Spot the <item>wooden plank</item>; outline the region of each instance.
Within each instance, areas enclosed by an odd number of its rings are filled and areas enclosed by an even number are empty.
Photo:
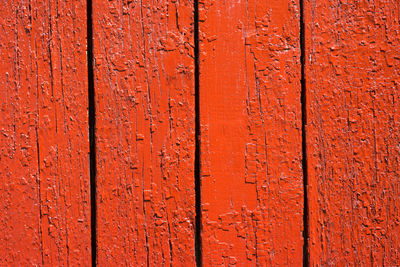
[[[300,29],[300,13],[298,1],[263,1],[250,0],[246,1],[200,1],[200,90],[202,211],[203,231],[202,235],[203,249],[203,261],[205,266],[215,266],[221,264],[293,265],[298,266],[302,264],[303,196],[301,130],[301,78],[299,33]]]
[[[193,2],[184,0],[180,1],[168,0],[154,2],[149,0],[133,1],[109,1],[104,0],[93,2],[94,49],[95,65],[97,164],[97,249],[97,260],[99,265],[161,265],[194,265],[194,220],[195,216],[194,167],[194,91]]]
[[[309,173],[310,241],[310,265],[391,266],[399,265],[400,259],[400,181],[399,156],[400,118],[400,62],[399,51],[400,47],[399,2],[382,0],[370,1],[313,1],[307,0],[305,5],[306,45],[307,139]]]
[[[0,132],[0,177],[0,266],[43,266],[90,265],[90,215],[88,141],[86,39],[86,1],[58,1],[4,1],[0,7],[0,52],[1,58],[0,77]]]

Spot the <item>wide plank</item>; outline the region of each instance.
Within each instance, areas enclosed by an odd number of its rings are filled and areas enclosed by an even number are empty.
[[[310,240],[309,244],[310,266],[397,266],[400,261],[400,170],[399,166],[400,118],[400,46],[399,1],[378,0],[374,1],[331,1],[327,0],[315,1],[305,0],[306,93],[307,97],[307,153],[309,174],[308,181]]]
[[[193,265],[195,261],[194,243],[195,197],[194,166],[195,142],[194,72],[193,23],[193,2],[188,0],[176,1],[172,0],[152,1],[148,0],[132,1],[112,1],[101,0],[93,2],[94,64],[94,75],[96,118],[97,196],[97,263],[102,266],[126,264],[130,266],[147,265],[151,266],[166,265],[176,266],[183,265]]]
[[[300,266],[303,260],[303,195],[301,114],[300,18],[299,1],[290,0],[260,1],[201,1],[199,3],[200,76],[199,83],[201,134],[201,186],[203,266],[232,265],[245,265]]]
[[[0,266],[47,266],[90,265],[91,254],[90,245],[90,215],[88,113],[88,93],[86,54],[86,1],[3,1],[0,7],[0,56],[1,60],[0,69],[0,177]]]

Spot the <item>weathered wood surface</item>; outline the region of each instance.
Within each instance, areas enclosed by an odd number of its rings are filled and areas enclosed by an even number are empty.
[[[203,261],[205,266],[228,265],[232,264],[245,265],[302,265],[303,227],[303,185],[301,163],[302,158],[301,133],[301,116],[300,13],[299,1],[250,1],[199,1],[200,11],[200,101],[201,141],[202,225]]]
[[[199,1],[199,87],[195,88],[195,2],[190,0],[84,1],[24,1],[4,1],[0,7],[0,146],[0,265],[89,266],[91,262],[91,246],[88,109],[87,20],[87,4],[92,4],[94,60],[96,182],[97,262],[98,266],[119,265],[169,265],[174,266],[195,265],[195,169],[200,170],[202,262],[205,266],[228,265],[301,265],[305,254],[312,266],[339,265],[358,265],[397,266],[400,261],[400,171],[399,167],[400,117],[400,2],[391,0],[355,1],[304,0],[302,14],[299,0],[243,1]],[[307,178],[302,176],[302,111],[305,112]],[[200,166],[195,166],[195,117],[200,118]],[[301,85],[301,13],[304,19],[305,84]],[[303,254],[304,222],[309,226],[307,253]],[[307,191],[308,199],[304,199],[303,178],[308,184]],[[196,114],[195,89],[200,95]],[[308,214],[304,214],[304,200],[308,205]],[[306,98],[301,99],[302,88]]]
[[[86,28],[86,1],[62,1],[3,1],[0,7],[0,62],[0,132],[0,212],[0,266],[47,266],[90,265],[90,211],[89,188],[89,153],[87,101]]]
[[[195,260],[194,245],[195,202],[194,177],[195,130],[194,93],[193,5],[191,1],[175,1],[171,0],[155,1],[146,0],[136,1],[110,1],[102,0],[93,2],[94,66],[96,98],[97,178],[97,261],[99,265],[142,265],[193,265]]]
[[[399,15],[400,5],[398,1],[314,1],[306,0],[305,4],[306,46],[307,136],[309,176],[310,244],[310,266],[342,265],[359,266],[397,266],[400,261],[400,172],[399,168],[400,114],[399,84],[400,78],[400,36]]]

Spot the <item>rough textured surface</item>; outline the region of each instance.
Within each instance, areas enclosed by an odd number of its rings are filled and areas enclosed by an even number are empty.
[[[301,119],[300,14],[299,0],[200,1],[200,63],[201,181],[203,262],[205,266],[253,265],[300,266],[303,261],[303,196]],[[195,164],[194,4],[191,0],[95,0],[93,4],[94,60],[97,150],[97,262],[99,266],[146,265],[194,266]],[[397,266],[400,261],[400,90],[400,2],[392,0],[352,1],[304,0],[306,101],[302,103],[306,111],[309,224],[309,258],[311,266]],[[4,1],[0,7],[0,220],[0,266],[89,266],[91,261],[89,175],[88,96],[86,45],[86,1],[57,0],[53,1]]]
[[[0,8],[0,62],[0,212],[0,266],[47,266],[90,265],[90,219],[88,141],[86,41],[86,1],[2,1]]]
[[[102,1],[93,1],[94,44],[97,133],[97,198],[98,264],[102,266],[127,264],[128,265],[194,265],[194,220],[195,216],[194,173],[194,115],[194,91],[193,2],[184,0],[180,1],[166,0],[154,2],[149,0],[133,1]]]
[[[310,266],[322,265],[379,266],[397,266],[400,261],[400,183],[399,156],[400,122],[400,84],[400,29],[399,22],[400,6],[399,1],[306,1],[306,31],[307,131],[309,178],[310,236]]]
[[[249,1],[200,1],[200,80],[201,164],[203,224],[203,261],[205,266],[230,265],[302,265],[303,186],[301,164],[302,155],[301,142],[301,107],[299,19],[300,11],[298,1]]]

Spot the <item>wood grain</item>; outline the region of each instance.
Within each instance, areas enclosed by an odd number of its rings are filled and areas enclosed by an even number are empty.
[[[195,142],[194,79],[193,18],[193,3],[189,1],[164,0],[155,2],[150,0],[132,1],[110,1],[102,0],[93,2],[93,15],[96,105],[97,171],[97,230],[98,264],[103,266],[114,265],[193,265],[195,260],[194,243],[195,194],[194,189],[194,148]]]
[[[1,60],[0,69],[0,146],[0,196],[0,266],[47,266],[90,265],[90,217],[88,141],[86,40],[86,1],[58,1],[3,1],[0,7],[0,56]]]
[[[200,99],[201,143],[202,223],[203,261],[205,266],[230,265],[290,265],[299,266],[302,262],[303,199],[301,121],[301,114],[300,17],[299,2],[287,0],[283,1],[249,1],[200,1]]]
[[[400,47],[399,2],[382,0],[372,1],[307,1],[305,6],[306,44],[307,139],[309,171],[310,242],[310,266],[340,265],[353,266],[397,266],[400,261],[400,184],[399,179],[400,103],[399,99],[400,63],[399,51]]]

